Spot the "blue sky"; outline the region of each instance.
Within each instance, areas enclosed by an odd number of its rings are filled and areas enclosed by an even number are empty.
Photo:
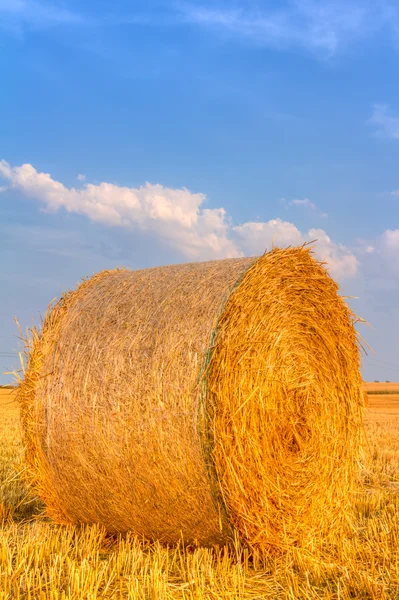
[[[16,368],[18,347],[14,314],[24,329],[40,319],[50,301],[91,273],[121,265],[136,269],[161,264],[261,253],[273,243],[286,246],[316,239],[315,254],[326,260],[344,295],[359,297],[350,301],[352,308],[372,325],[358,328],[376,353],[362,359],[365,379],[399,380],[399,5],[394,1],[340,0],[261,2],[256,0],[204,1],[86,1],[0,0],[0,251],[2,259],[0,306],[0,370]]]

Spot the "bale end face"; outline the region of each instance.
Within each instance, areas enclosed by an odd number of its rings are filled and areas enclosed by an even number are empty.
[[[259,547],[287,545],[314,538],[346,523],[350,511],[353,487],[356,480],[358,454],[362,435],[362,408],[359,401],[361,383],[358,346],[351,312],[337,293],[337,285],[306,249],[274,250],[262,257],[248,270],[239,286],[230,297],[218,322],[214,345],[207,370],[206,394],[212,443],[212,455],[223,499],[232,522],[248,542]]]

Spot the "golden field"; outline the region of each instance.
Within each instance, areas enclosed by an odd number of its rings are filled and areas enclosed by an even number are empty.
[[[288,598],[292,599],[399,598],[399,384],[367,384],[368,391],[378,391],[377,395],[369,394],[369,405],[364,414],[368,441],[362,464],[362,480],[353,502],[357,525],[343,538],[326,540],[324,548],[291,549],[288,553],[268,557],[262,562],[237,543],[234,549],[166,549],[157,544],[149,545],[131,536],[117,539],[109,536],[96,526],[66,527],[55,525],[41,515],[41,509],[23,482],[23,460],[19,412],[10,390],[0,390],[0,599],[75,599],[116,598],[165,599]],[[387,388],[389,395],[380,394]]]
[[[387,394],[395,393],[399,393],[399,383],[395,382],[367,382],[363,385],[369,394],[375,391],[379,393],[389,393]]]

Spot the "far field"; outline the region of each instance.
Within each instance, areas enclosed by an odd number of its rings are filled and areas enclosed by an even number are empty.
[[[365,385],[366,389],[369,393],[373,391],[377,391],[379,393],[399,393],[399,382],[366,382]]]
[[[136,598],[144,600],[183,599],[242,599],[262,600],[267,598],[348,600],[357,598],[386,599],[399,599],[399,383],[368,383],[367,390],[379,392],[369,395],[369,405],[365,412],[365,422],[368,439],[362,464],[362,480],[357,494],[353,501],[356,525],[346,538],[330,540],[322,549],[293,549],[284,555],[270,556],[263,564],[238,545],[234,550],[221,549],[217,550],[203,549],[189,550],[164,548],[157,544],[149,545],[133,537],[111,538],[96,526],[65,527],[52,524],[40,514],[42,507],[32,496],[21,476],[24,467],[19,412],[12,390],[0,390],[0,600],[16,599],[45,600],[80,600]]]
[[[366,383],[365,382],[364,386],[368,394],[373,394],[374,391],[377,394],[383,394],[387,395],[394,394],[399,394],[399,384],[391,381],[383,382],[385,381],[370,381]]]

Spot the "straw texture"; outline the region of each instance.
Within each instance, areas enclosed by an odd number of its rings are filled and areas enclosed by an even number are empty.
[[[348,515],[362,433],[362,392],[354,318],[329,275],[305,247],[274,250],[260,258],[224,260],[135,271],[121,270],[101,272],[61,298],[47,313],[40,332],[34,331],[28,347],[28,366],[18,393],[22,409],[30,480],[45,503],[48,515],[62,523],[102,523],[110,533],[131,530],[148,539],[173,544],[179,541],[206,545],[226,543],[237,531],[243,541],[263,549],[303,543],[342,526]]]

